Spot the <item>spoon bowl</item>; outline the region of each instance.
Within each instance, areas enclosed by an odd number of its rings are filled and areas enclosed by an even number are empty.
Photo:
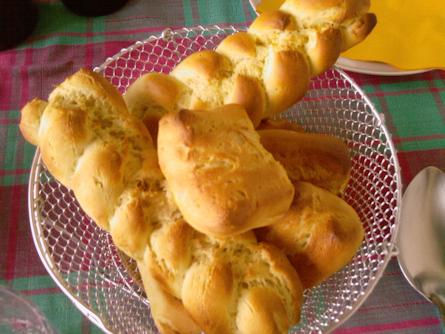
[[[405,277],[414,288],[427,299],[436,304],[444,317],[445,312],[445,175],[440,169],[433,167],[427,167],[418,174],[408,186],[403,197],[398,239],[398,262]]]

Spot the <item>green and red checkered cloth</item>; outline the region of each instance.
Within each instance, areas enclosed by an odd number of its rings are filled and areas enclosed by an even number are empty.
[[[83,316],[57,287],[45,270],[35,250],[29,226],[27,206],[27,186],[30,168],[35,148],[25,142],[18,130],[19,110],[26,102],[34,97],[46,98],[53,86],[81,67],[91,68],[100,64],[106,59],[137,40],[143,39],[166,28],[223,23],[246,26],[255,16],[247,0],[145,0],[130,0],[125,7],[116,13],[105,17],[93,18],[78,17],[70,13],[57,1],[41,1],[39,3],[39,19],[37,28],[27,42],[14,49],[0,52],[0,284],[7,285],[30,297],[60,333],[87,333],[100,331]],[[432,71],[422,74],[400,77],[384,77],[364,75],[351,73],[352,77],[364,90],[380,112],[384,114],[386,122],[398,150],[404,185],[408,184],[412,177],[424,167],[432,165],[445,169],[445,71]],[[334,333],[338,334],[373,333],[445,333],[445,328],[441,325],[437,309],[413,290],[404,279],[394,258],[373,293],[354,315]]]

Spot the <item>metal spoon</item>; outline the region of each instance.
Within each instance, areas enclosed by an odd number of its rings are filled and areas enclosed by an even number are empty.
[[[418,174],[408,186],[402,200],[401,220],[399,228],[398,241],[398,261],[404,275],[410,284],[423,296],[438,306],[444,321],[445,319],[445,174],[436,167],[427,167]]]

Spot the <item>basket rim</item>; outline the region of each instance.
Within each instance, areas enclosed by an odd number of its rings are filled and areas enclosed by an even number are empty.
[[[394,162],[395,173],[397,177],[397,188],[395,192],[398,204],[395,208],[395,221],[391,233],[391,241],[386,244],[386,256],[379,270],[372,281],[361,296],[357,300],[352,308],[339,317],[337,322],[327,331],[328,334],[343,324],[354,314],[373,292],[384,273],[388,264],[392,257],[397,255],[397,247],[396,242],[399,229],[400,215],[402,199],[402,186],[401,171],[398,159],[397,152],[390,133],[384,122],[383,114],[379,113],[369,98],[354,80],[345,71],[335,66],[333,67],[348,80],[353,88],[357,90],[370,108],[373,114],[379,122],[378,126],[381,128],[386,138],[391,151]]]
[[[379,127],[384,134],[391,153],[391,157],[394,162],[396,184],[397,188],[393,193],[397,203],[394,209],[394,223],[391,228],[391,237],[389,242],[386,242],[383,261],[375,275],[366,288],[356,300],[351,308],[345,310],[335,321],[331,321],[325,333],[331,332],[347,321],[359,308],[374,290],[382,276],[391,258],[397,254],[397,250],[396,243],[399,227],[402,196],[402,185],[401,172],[396,149],[389,131],[385,124],[384,120],[368,97],[353,79],[341,69],[334,66],[333,69],[339,73],[345,80],[349,82],[354,90],[359,93],[371,111],[372,115],[376,118],[377,122],[376,126]],[[79,310],[84,315],[97,326],[106,333],[113,333],[107,327],[98,314],[90,309],[83,301],[70,292],[69,286],[52,264],[46,243],[42,237],[43,233],[42,227],[38,223],[39,218],[37,214],[35,196],[38,192],[38,176],[41,169],[41,158],[40,151],[37,147],[32,163],[29,180],[28,189],[28,210],[31,229],[34,243],[38,254],[47,272],[62,291],[73,303]],[[137,41],[127,47],[123,48],[113,56],[107,58],[101,65],[94,67],[93,71],[99,73],[104,71],[107,66],[124,55],[151,41],[167,36],[172,33],[181,33],[205,31],[212,29],[220,30],[245,31],[247,27],[236,27],[233,25],[218,24],[220,25],[200,25],[175,29],[164,29],[162,32],[151,35],[145,39]]]

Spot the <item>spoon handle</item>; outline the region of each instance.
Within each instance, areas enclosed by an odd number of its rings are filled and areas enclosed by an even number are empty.
[[[441,315],[443,325],[444,323],[445,325],[445,299],[441,296],[434,293],[430,296],[431,301],[437,306]]]

